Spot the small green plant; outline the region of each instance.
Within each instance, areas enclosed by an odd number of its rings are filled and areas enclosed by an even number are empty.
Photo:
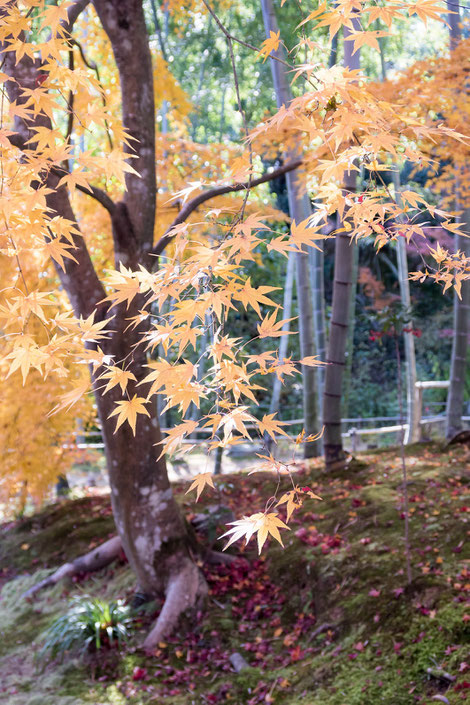
[[[121,600],[114,602],[107,602],[86,596],[75,597],[68,612],[54,621],[44,634],[44,643],[39,655],[40,659],[50,660],[55,658],[59,655],[64,656],[66,652],[78,652],[81,657],[88,652],[97,651],[104,648],[110,648],[127,640],[129,633],[129,626],[132,619],[129,607]]]

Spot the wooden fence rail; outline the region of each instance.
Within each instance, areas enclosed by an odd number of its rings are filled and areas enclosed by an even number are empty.
[[[445,414],[430,416],[422,416],[423,400],[423,394],[425,390],[437,388],[448,389],[450,381],[430,381],[418,381],[416,385],[417,403],[418,412],[415,423],[414,440],[420,440],[422,426],[441,422],[445,420]],[[347,431],[342,433],[342,437],[351,440],[353,453],[357,450],[358,437],[369,435],[380,435],[390,433],[395,433],[408,428],[408,424],[395,424],[395,425],[366,428],[351,428]],[[74,434],[78,442],[74,445],[79,449],[103,449],[105,445],[101,442],[86,442],[86,438],[101,438],[101,432],[97,430],[84,432],[79,430]],[[377,417],[353,418],[342,418],[342,424],[361,423],[359,424],[383,421],[401,421],[399,416],[378,416]],[[284,421],[283,423],[288,426],[303,424],[303,418]],[[210,428],[195,430],[194,435],[198,436],[212,433]],[[206,440],[193,438],[182,442],[189,443],[204,444]],[[257,427],[253,424],[247,424],[246,428],[251,431]],[[470,421],[470,416],[463,416],[462,421]],[[170,429],[165,427],[161,429],[163,433],[167,433]]]

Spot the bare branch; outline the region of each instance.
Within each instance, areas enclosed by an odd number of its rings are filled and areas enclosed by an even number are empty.
[[[73,90],[70,90],[67,102],[67,107],[68,119],[66,135],[65,140],[67,145],[71,143],[73,129],[74,119],[74,94]],[[70,71],[74,71],[74,56],[73,49],[70,49],[68,56],[68,66]]]
[[[193,211],[197,209],[202,203],[219,196],[244,190],[255,187],[279,177],[300,167],[302,163],[301,159],[291,162],[248,182],[242,183],[237,183],[225,186],[216,187],[200,194],[188,202],[181,210],[178,215],[158,242],[153,249],[150,254],[154,256],[159,256],[175,236],[172,231],[176,226],[186,221]]]
[[[230,33],[222,24],[216,14],[210,6],[203,0],[203,3],[208,11],[214,18],[219,27],[224,34],[227,39],[253,51],[259,54],[259,48],[245,41],[238,38]],[[271,53],[271,58],[286,66],[288,68],[295,71],[295,66],[294,66],[281,58]]]
[[[68,18],[67,22],[63,24],[64,29],[69,32],[71,32],[74,24],[80,15],[90,3],[90,0],[75,0],[75,2],[68,8],[67,12]]]
[[[238,216],[234,221],[237,222],[243,219],[245,209],[249,195],[252,186],[251,169],[253,165],[253,151],[251,143],[249,140],[249,131],[245,112],[243,108],[240,94],[239,83],[231,35],[213,10],[205,0],[201,1],[214,19],[217,25],[224,35],[226,39],[227,46],[231,62],[235,89],[237,100],[238,110],[241,115],[249,152],[250,172],[249,180],[246,191],[243,203]]]
[[[76,184],[75,187],[77,190],[93,198],[103,206],[109,213],[112,217],[114,214],[116,208],[116,204],[109,196],[105,191],[97,187],[91,186],[88,188],[84,187],[79,184]]]

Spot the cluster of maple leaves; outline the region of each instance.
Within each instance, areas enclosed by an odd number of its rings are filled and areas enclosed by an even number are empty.
[[[250,426],[262,437],[286,434],[273,414],[257,418],[248,405],[256,403],[257,379],[276,374],[281,381],[304,366],[320,364],[315,357],[281,360],[274,349],[251,355],[245,341],[228,336],[225,323],[230,310],[250,307],[259,315],[258,340],[286,336],[270,286],[254,287],[242,268],[266,249],[284,255],[319,246],[328,217],[336,212],[350,238],[372,237],[379,247],[403,234],[409,240],[425,234],[415,218],[423,209],[440,218],[449,232],[462,232],[450,212],[432,207],[422,196],[410,190],[402,191],[400,202],[380,178],[380,171],[399,168],[404,160],[421,166],[432,161],[418,146],[431,143],[467,142],[455,125],[423,120],[416,112],[377,95],[362,73],[337,66],[329,69],[309,61],[294,66],[293,81],[303,81],[307,90],[251,131],[245,153],[219,179],[219,183],[255,176],[254,156],[294,145],[302,150],[302,181],[314,195],[316,215],[300,223],[292,222],[288,234],[272,230],[272,212],[246,211],[246,199],[226,201],[167,232],[167,257],[157,270],[112,268],[105,257],[103,278],[111,313],[106,321],[76,319],[66,307],[52,280],[41,276],[50,257],[62,268],[66,259],[74,260],[75,223],[51,214],[45,204],[47,173],[61,174],[60,182],[74,195],[77,185],[85,189],[99,183],[112,192],[121,189],[125,172],[133,172],[132,161],[123,151],[129,142],[119,118],[119,98],[106,92],[98,78],[83,64],[71,69],[65,60],[70,48],[62,23],[66,20],[67,2],[51,6],[40,0],[28,0],[23,5],[36,11],[30,16],[17,5],[9,5],[0,18],[0,39],[19,61],[23,55],[42,57],[41,82],[33,88],[19,88],[22,102],[9,100],[4,85],[13,78],[1,73],[0,132],[2,174],[0,186],[0,254],[10,262],[8,280],[1,294],[0,315],[4,336],[2,365],[7,377],[20,370],[25,383],[33,369],[44,377],[71,378],[71,387],[56,401],[55,412],[69,408],[90,390],[86,378],[70,376],[70,362],[90,364],[104,394],[119,386],[122,396],[111,415],[116,417],[116,430],[125,423],[135,430],[140,415],[146,415],[155,395],[163,395],[167,408],[176,408],[182,421],[171,429],[163,443],[162,452],[173,453],[190,433],[210,428],[209,451],[250,438]],[[356,51],[364,44],[377,48],[377,39],[393,31],[393,22],[415,15],[424,21],[440,18],[441,8],[429,0],[386,2],[383,7],[358,0],[338,0],[333,7],[323,3],[302,22],[303,34],[298,47],[311,54],[318,45],[311,38],[320,27],[329,27],[330,38],[345,26]],[[112,328],[113,306],[130,304],[137,295],[145,301],[138,315],[129,320],[129,326],[150,323],[142,344],[150,356],[160,345],[168,359],[148,360],[143,393],[128,394],[129,383],[137,381],[124,360],[110,359],[99,346]],[[257,534],[260,549],[269,533],[280,541],[279,529],[287,528],[274,507],[287,504],[288,520],[301,503],[302,491],[293,484],[290,496],[269,501],[265,510],[244,518],[229,531],[230,541]],[[411,276],[430,276],[459,292],[461,281],[469,276],[463,256],[449,253],[438,246],[429,253],[438,266]],[[60,131],[69,107],[64,95],[77,94],[73,108],[79,133],[109,137],[78,153]],[[53,127],[37,127],[26,154],[11,137],[14,118],[48,117]],[[343,187],[345,173],[362,170],[370,174],[370,187],[361,194],[350,194]],[[209,336],[204,376],[185,354],[204,334]],[[204,189],[208,181],[203,178],[168,193],[165,202],[182,201]],[[211,410],[196,421],[186,416],[191,405],[198,407],[203,399],[212,401]],[[278,47],[281,37],[273,32],[258,52],[264,60]],[[266,452],[262,465],[278,473],[289,472],[289,464],[281,464]],[[168,208],[158,204],[156,234],[168,218]],[[198,493],[210,479],[205,472],[193,484]],[[368,29],[378,18],[388,29],[381,31]],[[185,102],[173,85],[173,94]],[[162,142],[157,159],[165,151]],[[64,171],[64,163],[74,166]]]

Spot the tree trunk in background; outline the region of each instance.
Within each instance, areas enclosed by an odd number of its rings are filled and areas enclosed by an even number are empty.
[[[345,458],[341,433],[341,406],[346,348],[348,333],[352,276],[354,259],[353,244],[346,233],[336,234],[332,310],[325,377],[324,400],[324,414],[323,421],[325,429],[323,442],[325,463],[328,468],[344,462]],[[350,69],[359,69],[360,54],[359,50],[353,55],[353,42],[347,40],[344,44],[344,66]],[[354,193],[356,189],[356,171],[349,171],[344,176],[344,191]],[[353,23],[358,29],[358,19],[354,18]],[[344,28],[344,37],[348,36],[349,30]]]
[[[451,438],[462,429],[462,422],[469,328],[470,288],[470,281],[463,281],[461,289],[461,299],[454,293],[453,327],[454,331],[451,357],[450,374],[450,383],[447,401],[446,414],[446,437]],[[458,6],[452,2],[447,1],[449,11],[447,19],[449,25],[450,43],[450,50],[454,51],[461,39],[460,14]],[[470,238],[456,236],[456,250],[462,250],[466,256],[470,256]],[[470,234],[470,209],[464,209],[461,219],[465,225],[464,229],[466,233]],[[458,183],[457,178],[455,190],[455,209],[459,210],[462,206],[460,202]]]
[[[313,313],[309,271],[309,253],[296,253],[296,277],[299,318],[300,349],[301,357],[315,356],[315,338],[313,320]],[[318,423],[316,401],[315,367],[302,366],[303,384],[303,401],[304,427],[308,436],[318,433]],[[309,197],[303,185],[299,183],[293,171],[286,175],[290,216],[298,223],[312,215]],[[270,62],[278,108],[289,103],[292,97],[285,69],[281,63],[271,57]],[[261,0],[261,4],[266,35],[268,38],[271,31],[278,32],[278,27],[272,0]],[[311,457],[318,454],[318,442],[311,442],[304,445],[304,457]],[[296,159],[298,156],[293,149],[285,154],[286,160]],[[284,50],[280,47],[274,54],[280,58],[284,58]]]
[[[449,26],[450,50],[453,51],[457,46],[461,39],[461,27],[460,8],[458,3],[451,0],[446,0],[447,7],[448,9],[447,22]]]
[[[467,360],[469,325],[470,297],[470,281],[463,281],[461,289],[461,299],[454,293],[454,308],[453,337],[450,372],[450,384],[448,394],[446,412],[446,438],[450,439],[463,428],[462,423],[462,418],[464,407],[464,397]],[[456,236],[456,250],[460,249],[466,257],[470,257],[470,238]],[[462,215],[462,221],[464,225],[464,231],[470,235],[470,209],[465,209]]]
[[[411,319],[405,326],[411,331],[403,333],[405,354],[405,366],[407,401],[406,423],[407,427],[404,437],[405,444],[417,442],[420,436],[418,400],[416,385],[417,379],[415,347],[414,335],[412,331],[413,323]],[[397,259],[401,304],[405,309],[410,310],[411,305],[410,287],[405,237],[397,237]],[[400,173],[396,170],[392,172],[396,203],[403,208],[400,192]]]
[[[287,320],[282,328],[282,331],[289,331],[290,327],[290,323],[287,319],[291,317],[294,277],[295,253],[291,252],[288,257],[287,264],[284,288],[284,296],[283,301],[282,318]],[[279,412],[281,390],[282,384],[276,374],[274,377],[273,387],[269,410],[270,414]],[[289,336],[285,335],[280,338],[279,349],[278,355],[281,362],[286,358],[288,348]]]
[[[351,284],[349,304],[349,320],[350,322],[346,347],[345,374],[343,385],[342,417],[346,418],[349,417],[350,398],[350,394],[354,348],[355,316],[359,261],[359,248],[357,243],[350,243],[353,250],[353,262],[351,278]]]
[[[323,249],[310,248],[308,253],[309,257],[310,277],[314,322],[315,348],[317,356],[321,361],[325,361],[326,357],[326,335],[324,281],[324,253]],[[318,419],[323,419],[323,395],[325,372],[325,366],[320,366],[316,368],[317,394],[317,407]]]

